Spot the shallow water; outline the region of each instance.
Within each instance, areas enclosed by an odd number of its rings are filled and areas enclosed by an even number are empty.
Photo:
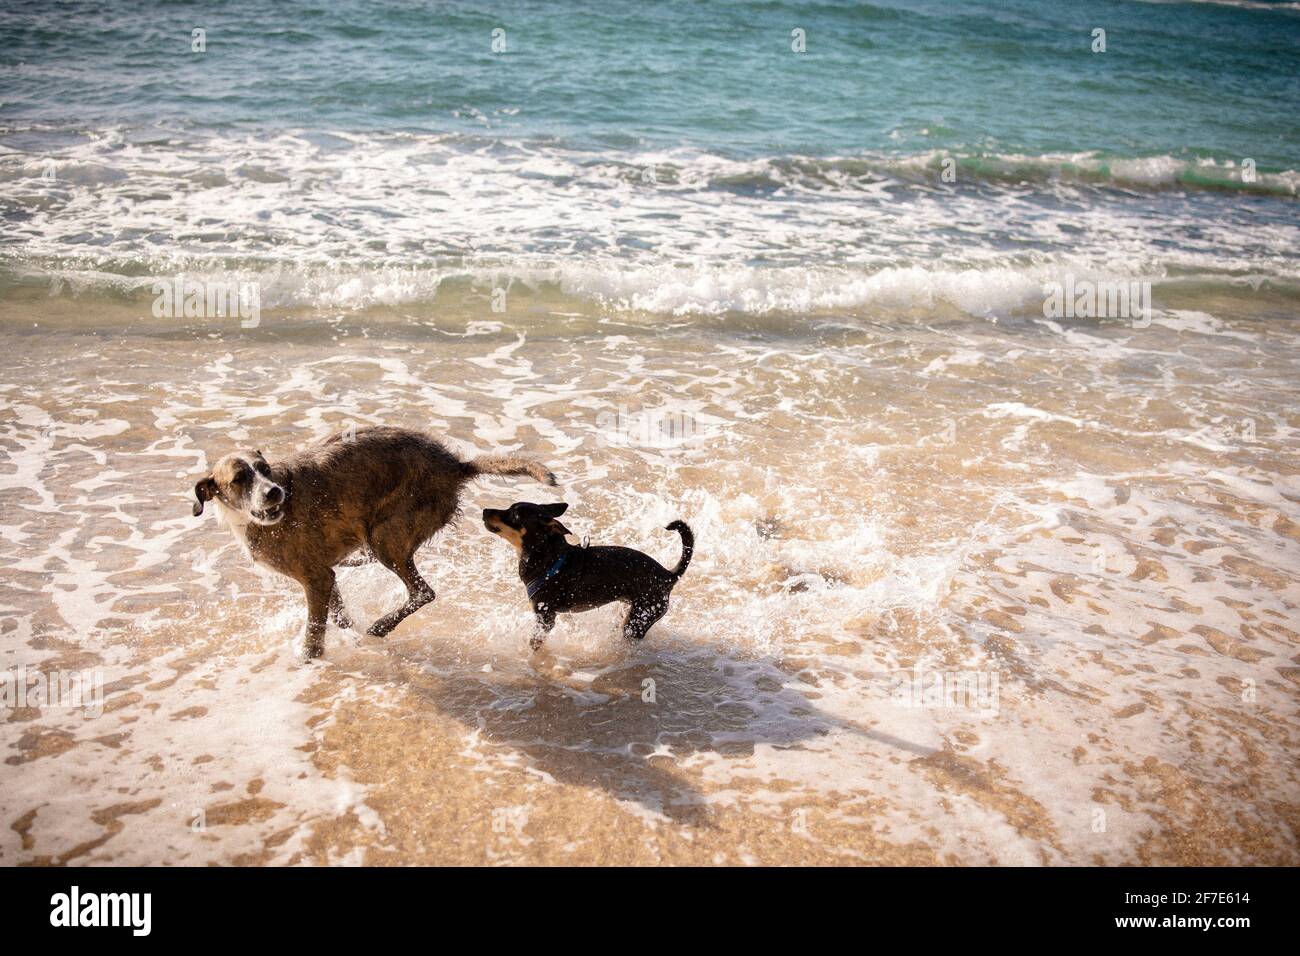
[[[348,313],[232,331],[227,323],[125,326],[108,306],[98,312],[116,331],[84,326],[78,303],[12,302],[5,308],[4,553],[4,666],[104,672],[104,714],[53,708],[15,712],[5,725],[5,861],[628,862],[1295,862],[1296,550],[1300,545],[1294,331],[1287,325],[1161,310],[1150,325],[1011,316],[997,323],[958,316],[650,321],[596,310],[447,314]],[[551,495],[521,482],[485,480],[465,497],[465,517],[422,550],[418,563],[440,595],[382,642],[330,629],[323,665],[294,662],[304,605],[295,584],[255,570],[215,517],[191,518],[189,485],[224,449],[253,443],[273,459],[313,434],[376,421],[432,429],[463,454],[518,447],[555,467],[575,534],[641,548],[671,565],[680,545],[662,526],[677,516],[694,526],[699,548],[668,615],[640,648],[624,646],[613,607],[562,620],[542,656],[529,658],[530,617],[509,549],[474,521],[478,508]],[[341,572],[346,606],[364,624],[398,602],[401,586],[384,570],[368,566]],[[949,702],[926,695],[933,678],[978,681]],[[688,422],[680,445],[640,426]]]

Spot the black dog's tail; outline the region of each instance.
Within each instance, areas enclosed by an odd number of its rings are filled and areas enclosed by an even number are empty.
[[[681,557],[676,567],[671,572],[675,578],[679,579],[686,571],[692,556],[694,545],[694,536],[688,525],[680,520],[675,520],[666,526],[665,530],[676,531],[681,535],[683,548]]]

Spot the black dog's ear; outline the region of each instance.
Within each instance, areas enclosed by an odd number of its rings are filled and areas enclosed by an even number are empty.
[[[552,518],[556,518],[565,513],[569,506],[567,503],[562,502],[539,506],[539,510],[545,515]]]
[[[216,485],[211,476],[207,476],[195,484],[194,489],[196,500],[192,510],[193,517],[203,515],[204,503],[216,496]]]
[[[548,526],[559,531],[560,532],[565,535],[572,535],[573,532],[556,519],[553,518],[548,521]]]

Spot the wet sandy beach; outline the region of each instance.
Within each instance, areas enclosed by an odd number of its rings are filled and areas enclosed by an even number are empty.
[[[945,309],[801,316],[684,316],[669,322],[522,291],[497,315],[481,291],[421,309],[267,315],[259,328],[151,319],[138,305],[10,294],[0,309],[4,419],[0,437],[0,671],[100,677],[103,707],[8,706],[0,719],[0,864],[848,864],[1291,864],[1299,863],[1300,495],[1295,376],[1300,338],[1290,325],[1216,307],[1218,316],[1165,300],[1150,326],[1012,313],[990,322]],[[304,666],[293,653],[305,612],[297,585],[255,568],[216,518],[190,516],[191,485],[220,454],[246,444],[275,456],[352,421],[429,428],[463,456],[513,448],[549,463],[560,477],[574,532],[675,562],[679,543],[662,525],[679,516],[695,528],[698,551],[667,616],[640,647],[624,646],[613,607],[562,619],[543,654],[529,655],[530,614],[507,547],[480,528],[477,509],[554,495],[525,481],[483,480],[464,499],[464,515],[417,558],[439,597],[382,641],[330,627],[323,662]],[[359,567],[340,574],[346,607],[361,625],[398,603],[401,585],[382,568]],[[688,422],[686,441],[662,439],[665,421]]]

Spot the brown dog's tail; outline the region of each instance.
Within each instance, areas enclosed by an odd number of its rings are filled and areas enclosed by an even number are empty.
[[[679,579],[686,571],[692,556],[694,545],[694,536],[688,525],[680,520],[675,520],[666,526],[665,530],[678,531],[681,536],[683,549],[681,557],[677,565],[672,572],[673,576]]]
[[[464,464],[467,477],[472,479],[482,475],[529,476],[542,483],[552,486],[559,484],[551,471],[539,463],[525,458],[508,455],[487,455],[478,457]]]

